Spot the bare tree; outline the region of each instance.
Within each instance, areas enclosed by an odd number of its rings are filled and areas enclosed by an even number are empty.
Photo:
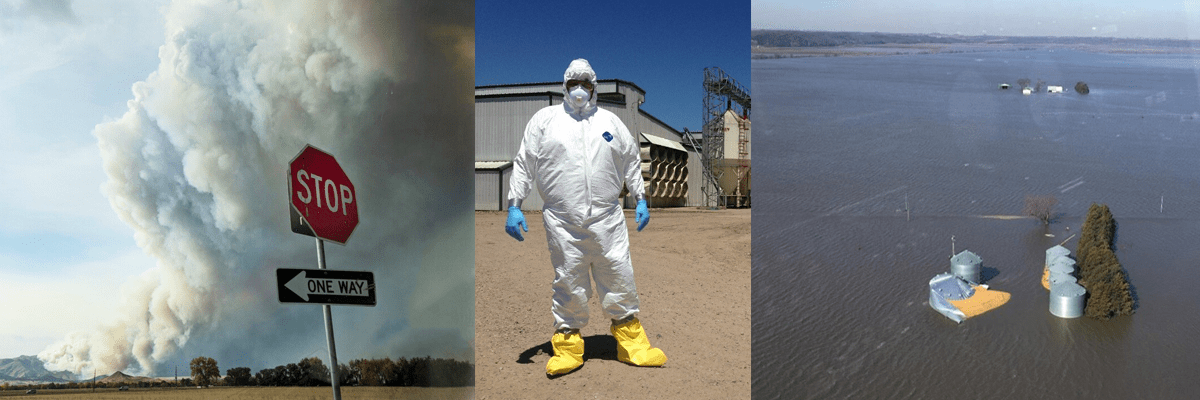
[[[1038,219],[1043,223],[1047,225],[1051,222],[1054,216],[1053,209],[1059,200],[1051,195],[1027,195],[1025,199],[1025,207],[1023,211],[1025,214]]]

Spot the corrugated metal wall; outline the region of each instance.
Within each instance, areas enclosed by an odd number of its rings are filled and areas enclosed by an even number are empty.
[[[686,206],[693,207],[699,207],[704,205],[703,186],[704,185],[702,155],[700,152],[689,149],[688,154],[688,166],[689,174],[688,178],[689,192],[687,196],[687,202]]]
[[[511,161],[519,148],[525,127],[534,113],[550,104],[551,96],[531,96],[527,97],[477,98],[475,105],[475,161]]]
[[[475,210],[503,210],[502,187],[500,180],[501,176],[501,172],[497,170],[475,170],[474,178],[475,180]]]
[[[475,210],[498,210],[502,211],[507,209],[507,200],[509,189],[509,182],[512,172],[512,167],[501,170],[485,170],[479,169],[475,170]],[[522,203],[522,210],[541,210],[544,204],[535,186],[530,194]]]

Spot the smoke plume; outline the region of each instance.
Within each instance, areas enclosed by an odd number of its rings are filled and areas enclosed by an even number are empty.
[[[50,369],[103,374],[132,368],[148,374],[161,364],[203,355],[216,358],[222,367],[271,367],[313,354],[325,356],[319,306],[278,304],[274,279],[275,268],[316,268],[314,239],[289,232],[285,173],[288,163],[307,142],[334,155],[355,184],[361,221],[346,246],[326,245],[330,269],[374,270],[380,299],[376,308],[334,307],[340,358],[426,355],[471,358],[473,333],[473,257],[470,160],[472,148],[473,4],[409,4],[405,2],[202,1],[174,3],[164,8],[166,38],[159,50],[160,65],[144,80],[133,85],[127,113],[94,129],[108,179],[103,189],[114,211],[130,226],[139,246],[156,260],[156,266],[120,287],[121,320],[72,334],[38,354]]]

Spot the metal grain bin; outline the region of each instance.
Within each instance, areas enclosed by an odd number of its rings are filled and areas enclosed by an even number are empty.
[[[972,297],[976,291],[968,283],[960,279],[949,273],[940,273],[930,280],[930,294],[929,303],[931,307],[940,313],[954,321],[960,323],[967,318],[966,314],[951,303],[952,300],[963,300]]]
[[[969,251],[965,250],[951,258],[951,273],[957,277],[973,284],[979,284],[982,280],[982,261],[980,257]]]
[[[1077,283],[1077,278],[1069,274],[1059,273],[1052,270],[1049,276],[1048,280],[1052,290],[1057,285],[1068,283]]]
[[[1055,262],[1050,264],[1049,269],[1052,275],[1054,273],[1069,274],[1075,274],[1076,270],[1073,264],[1064,263],[1060,261]]]
[[[1055,259],[1059,257],[1064,257],[1069,255],[1070,251],[1066,248],[1060,245],[1056,245],[1046,250],[1046,256],[1044,264],[1048,266]]]
[[[1071,268],[1074,269],[1076,262],[1075,260],[1067,256],[1062,256],[1054,259],[1050,262],[1050,265],[1059,264],[1063,264],[1067,265]]]
[[[1076,318],[1082,316],[1084,311],[1086,290],[1081,286],[1076,283],[1070,282],[1052,286],[1050,291],[1049,306],[1049,310],[1051,314],[1061,318]]]

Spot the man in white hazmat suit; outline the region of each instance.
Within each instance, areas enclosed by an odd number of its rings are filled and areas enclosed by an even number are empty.
[[[596,75],[586,60],[578,59],[571,62],[564,75],[564,104],[542,108],[530,119],[514,162],[510,180],[509,209],[506,231],[517,240],[522,241],[521,229],[528,230],[520,205],[535,181],[544,203],[543,216],[551,258],[555,271],[551,309],[555,320],[555,332],[551,341],[555,353],[546,366],[547,375],[559,375],[573,371],[583,364],[584,342],[578,330],[588,323],[587,302],[592,293],[590,280],[594,279],[603,309],[613,322],[610,330],[618,345],[618,360],[638,366],[661,366],[667,359],[663,352],[651,346],[636,315],[639,309],[629,250],[628,234],[619,197],[624,186],[637,200],[636,217],[639,232],[649,221],[640,165],[639,143],[615,114],[598,108],[595,91]]]

